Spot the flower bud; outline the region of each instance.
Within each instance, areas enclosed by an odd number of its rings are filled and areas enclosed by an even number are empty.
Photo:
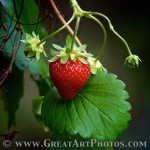
[[[139,57],[140,56],[134,55],[131,54],[130,56],[125,59],[125,66],[127,64],[128,67],[133,68],[138,67],[139,63],[139,61],[141,61]]]
[[[33,30],[32,35],[26,33],[26,39],[24,40],[20,40],[25,43],[26,43],[26,45],[24,51],[25,55],[29,58],[36,58],[36,60],[39,60],[40,58],[41,53],[43,53],[47,58],[47,56],[44,50],[44,46],[42,46],[46,43],[44,42],[40,44],[37,43],[40,43],[39,35],[36,35],[34,31]]]
[[[96,58],[90,57],[88,57],[88,61],[90,65],[91,71],[92,74],[96,74],[98,70],[101,71],[106,71],[106,70],[100,62],[101,61],[94,59]]]

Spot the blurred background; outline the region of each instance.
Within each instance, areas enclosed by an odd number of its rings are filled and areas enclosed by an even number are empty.
[[[129,123],[128,129],[123,132],[118,139],[120,141],[147,141],[147,148],[138,147],[136,148],[123,148],[127,150],[130,149],[134,150],[135,149],[150,149],[149,145],[150,135],[150,94],[149,65],[149,61],[150,51],[148,43],[149,43],[150,28],[148,1],[131,1],[127,0],[122,1],[116,0],[111,1],[107,0],[78,0],[80,5],[83,10],[96,11],[100,12],[108,16],[117,32],[122,35],[124,39],[128,42],[130,48],[133,54],[138,54],[142,61],[138,68],[132,69],[127,68],[124,64],[125,59],[128,55],[125,47],[121,40],[119,39],[110,31],[107,23],[104,19],[100,18],[106,28],[108,35],[108,39],[106,49],[104,53],[101,61],[104,66],[109,72],[117,75],[119,80],[120,79],[126,83],[126,89],[129,93],[130,97],[129,101],[132,106],[131,114],[133,119]],[[45,133],[42,129],[39,124],[36,120],[34,115],[32,111],[31,100],[38,95],[38,89],[36,85],[33,81],[30,76],[30,72],[26,69],[23,75],[25,80],[23,81],[24,87],[24,92],[19,104],[19,107],[16,113],[16,126],[12,127],[11,130],[16,130],[21,132],[16,135],[16,140],[41,140],[49,138],[49,133]],[[92,51],[95,55],[98,54],[103,36],[101,30],[96,23],[91,21],[87,19],[83,19],[79,31],[78,36],[83,43],[87,43],[87,51]],[[8,131],[7,127],[8,121],[8,115],[4,108],[4,104],[3,100],[0,100],[0,134],[6,133]],[[67,21],[72,13],[70,6],[69,0],[55,0],[61,12],[64,16]],[[68,34],[67,31],[64,31],[51,41],[47,43],[46,47],[48,52],[50,46],[52,42],[63,44],[65,35]],[[52,12],[52,28],[55,28],[55,25],[59,27],[62,24],[55,17],[53,10]],[[3,137],[0,137],[0,149],[4,148],[2,145]],[[120,147],[115,149],[121,149]]]

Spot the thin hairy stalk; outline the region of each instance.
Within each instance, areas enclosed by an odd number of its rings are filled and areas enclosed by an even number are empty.
[[[105,29],[103,25],[98,19],[91,15],[85,15],[85,17],[89,18],[95,21],[101,28],[103,32],[104,36],[103,43],[99,53],[97,57],[96,56],[96,61],[101,58],[102,54],[104,51],[106,46],[107,38],[107,34]]]
[[[75,37],[77,36],[77,33],[79,26],[81,18],[82,17],[77,17],[76,24],[74,31],[74,33],[72,39],[71,48],[71,52],[72,52],[75,41]]]
[[[0,88],[1,86],[5,80],[9,73],[11,73],[13,64],[17,53],[19,49],[20,44],[20,40],[18,41],[17,39],[21,39],[22,38],[22,34],[19,32],[17,32],[15,36],[15,42],[14,40],[15,44],[13,48],[13,51],[11,57],[12,57],[8,68],[7,68],[3,74],[0,78]]]
[[[73,21],[74,17],[74,14],[67,23],[63,26],[48,36],[40,41],[37,45],[37,46],[44,42],[45,41],[53,37],[54,36],[67,27],[67,25],[71,23]]]
[[[65,19],[64,19],[58,9],[53,0],[50,0],[50,2],[55,12],[59,19],[62,23],[63,24],[65,25],[66,23]],[[71,35],[75,34],[74,33],[74,32],[69,25],[68,23],[66,27],[66,28]],[[80,46],[82,45],[82,44],[78,38],[77,36],[75,39],[77,44]]]
[[[104,20],[105,18],[107,22],[108,22],[110,30],[123,42],[127,49],[129,55],[132,55],[131,51],[125,39],[119,34],[115,31],[109,18],[103,14],[96,12],[88,12],[88,13],[93,15],[97,15],[104,18]]]
[[[22,25],[35,25],[41,23],[49,17],[49,15],[47,13],[45,17],[38,22],[34,23],[24,23],[20,21],[18,21],[11,16],[6,10],[2,5],[2,7],[3,9],[9,18],[18,23]]]

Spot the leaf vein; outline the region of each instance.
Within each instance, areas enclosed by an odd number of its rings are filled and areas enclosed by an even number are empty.
[[[88,118],[93,125],[98,132],[99,132],[99,131],[93,122],[90,117],[88,117],[89,116],[88,113],[88,112],[85,107],[83,103],[84,102],[81,103],[82,105]],[[79,96],[83,97],[85,99],[82,95]]]
[[[67,106],[65,104],[66,110],[66,115],[69,117],[67,117],[69,122],[70,122],[71,127],[73,130],[73,125],[72,125],[68,111]]]
[[[106,113],[102,111],[102,110],[89,100],[87,100],[89,99],[83,96],[85,100],[89,102],[89,103],[97,108],[107,119],[115,125],[115,123],[109,116],[108,117]],[[114,126],[114,129],[115,127],[118,131],[119,129]]]
[[[73,105],[76,113],[79,120],[85,128],[86,130],[86,127],[83,123],[81,119],[78,114],[76,106],[74,101],[73,100]]]

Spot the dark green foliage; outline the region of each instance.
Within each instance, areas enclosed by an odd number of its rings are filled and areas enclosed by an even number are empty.
[[[46,126],[47,126],[51,129],[56,131],[60,133],[64,131],[68,131],[68,134],[74,135],[78,134],[84,138],[94,138],[100,140],[115,140],[120,133],[127,127],[128,121],[132,118],[128,112],[131,108],[130,104],[124,100],[129,98],[128,93],[124,90],[125,84],[121,81],[117,79],[115,75],[102,72],[100,72],[96,75],[91,77],[89,81],[86,85],[73,100],[66,102],[59,98],[58,97],[56,92],[55,95],[53,90],[47,97],[45,97],[42,107],[42,115]]]
[[[19,107],[19,105],[22,95],[23,97],[24,86],[23,75],[23,71],[19,70],[16,66],[17,65],[13,65],[12,67],[12,71],[8,76],[4,84],[3,91],[3,97],[1,97],[4,103],[5,109],[8,113],[8,128],[9,128],[13,125],[15,125],[15,116],[16,112]],[[5,58],[5,61],[3,58],[3,61],[1,60],[0,70],[2,70],[2,68],[4,68],[9,65],[9,63],[10,59],[6,58],[8,59]]]

